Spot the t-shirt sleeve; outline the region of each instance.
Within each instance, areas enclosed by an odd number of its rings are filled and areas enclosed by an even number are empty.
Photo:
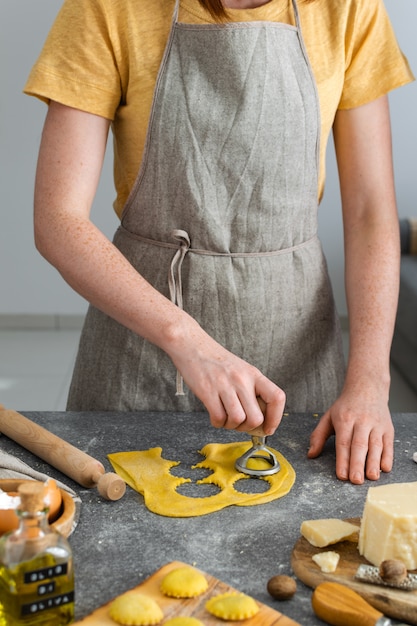
[[[115,42],[111,36],[112,30],[105,12],[99,0],[65,0],[49,33],[39,57],[32,69],[23,90],[25,93],[39,98],[47,103],[54,100],[66,105],[108,118],[113,119],[122,97],[120,72],[116,61]]]
[[[346,64],[344,85],[340,101],[339,108],[346,109],[353,108],[367,103],[413,80],[413,76],[407,60],[400,49],[390,21],[382,0],[363,0],[351,5],[356,6],[354,14],[350,16],[346,33]]]

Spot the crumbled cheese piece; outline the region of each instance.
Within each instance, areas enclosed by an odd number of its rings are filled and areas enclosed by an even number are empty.
[[[316,547],[324,547],[345,540],[356,540],[359,527],[339,519],[334,519],[330,518],[328,519],[309,520],[302,522],[300,530],[301,534],[306,538],[309,543]]]
[[[336,571],[340,556],[337,552],[331,551],[326,552],[318,553],[312,556],[312,560],[319,566],[322,572],[327,573],[332,573]]]

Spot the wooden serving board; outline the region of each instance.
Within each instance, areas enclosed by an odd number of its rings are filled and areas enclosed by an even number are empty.
[[[196,598],[186,599],[177,599],[164,596],[159,589],[161,581],[166,574],[176,568],[187,564],[176,561],[167,564],[157,571],[134,589],[153,598],[161,608],[164,614],[164,618],[160,626],[168,619],[175,617],[193,617],[201,620],[205,626],[219,626],[225,622],[213,616],[205,610],[205,603],[212,596],[236,590],[211,575],[204,573],[209,585],[207,591]],[[245,626],[300,626],[298,623],[264,604],[257,602],[260,610],[254,617],[244,620]],[[115,622],[107,615],[111,601],[76,623],[85,626],[115,626]]]
[[[359,554],[357,541],[345,541],[322,548],[317,548],[311,545],[304,537],[300,537],[293,549],[291,563],[294,572],[299,579],[307,585],[314,588],[321,582],[330,581],[342,584],[354,590],[373,606],[385,615],[417,626],[417,591],[404,591],[388,587],[357,581],[354,577],[360,564],[371,564]],[[340,556],[338,567],[334,573],[323,573],[319,567],[311,558],[315,554],[328,551],[336,551]],[[360,527],[360,518],[345,520]]]

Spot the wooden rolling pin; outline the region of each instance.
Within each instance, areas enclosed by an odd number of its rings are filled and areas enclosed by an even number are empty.
[[[6,409],[0,404],[0,432],[48,463],[81,485],[88,488],[96,487],[101,496],[108,500],[118,500],[125,494],[126,484],[123,479],[113,472],[106,473],[103,465],[97,460],[15,411]]]

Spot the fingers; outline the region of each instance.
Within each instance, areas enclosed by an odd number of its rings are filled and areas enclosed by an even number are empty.
[[[391,471],[393,463],[393,451],[394,429],[388,412],[381,411],[383,417],[375,417],[352,414],[345,414],[343,419],[333,408],[322,416],[319,423],[311,434],[308,458],[316,458],[322,451],[325,443],[329,437],[335,434],[336,462],[336,475],[341,480],[348,480],[354,484],[362,484],[366,478],[370,480],[378,480],[382,471],[387,472]]]
[[[384,450],[384,445],[382,436],[373,430],[369,435],[369,439],[366,443],[365,458],[365,467],[366,472],[364,473],[369,480],[377,480],[380,478],[381,468],[381,462]],[[357,475],[352,475],[362,481],[364,480],[363,472],[359,477],[359,473],[355,467],[354,471],[357,471]],[[359,467],[360,460],[358,464]]]
[[[336,435],[336,474],[340,480],[349,480],[354,484],[362,484],[365,478],[372,480],[379,480],[381,471],[388,472],[392,469],[393,459],[393,429],[388,427],[385,431],[379,424],[371,429],[369,426],[356,424],[352,427],[344,429]]]
[[[213,426],[233,430],[248,432],[260,427],[266,436],[273,434],[281,421],[284,410],[286,397],[284,392],[269,380],[265,378],[255,389],[248,387],[239,392],[229,391],[220,397],[218,402],[209,407],[210,419]]]
[[[263,383],[256,388],[257,402],[261,409],[263,417],[262,429],[265,436],[269,436],[273,434],[280,423],[284,412],[286,400],[285,392],[277,386],[271,387],[269,386],[270,381],[267,381],[269,387],[264,389]]]
[[[383,440],[383,450],[381,458],[381,470],[384,472],[389,472],[392,470],[394,458],[394,427],[385,436]]]
[[[217,397],[217,402],[210,405],[206,404],[207,410],[208,408],[211,424],[217,428],[224,428],[229,430],[238,429],[241,424],[245,422],[246,418],[246,413],[237,394],[232,391]],[[259,410],[260,415],[258,418],[261,422],[263,418],[258,407],[254,406]]]
[[[310,447],[307,454],[308,458],[315,458],[320,455],[327,440],[330,436],[334,435],[334,430],[329,411],[323,415],[319,423],[312,433],[310,437]]]
[[[336,433],[336,475],[341,480],[349,480],[354,484],[362,484],[364,480],[364,471],[368,449],[369,431],[359,428],[355,434],[353,426],[348,425]],[[376,452],[374,452],[374,458],[376,458]]]

